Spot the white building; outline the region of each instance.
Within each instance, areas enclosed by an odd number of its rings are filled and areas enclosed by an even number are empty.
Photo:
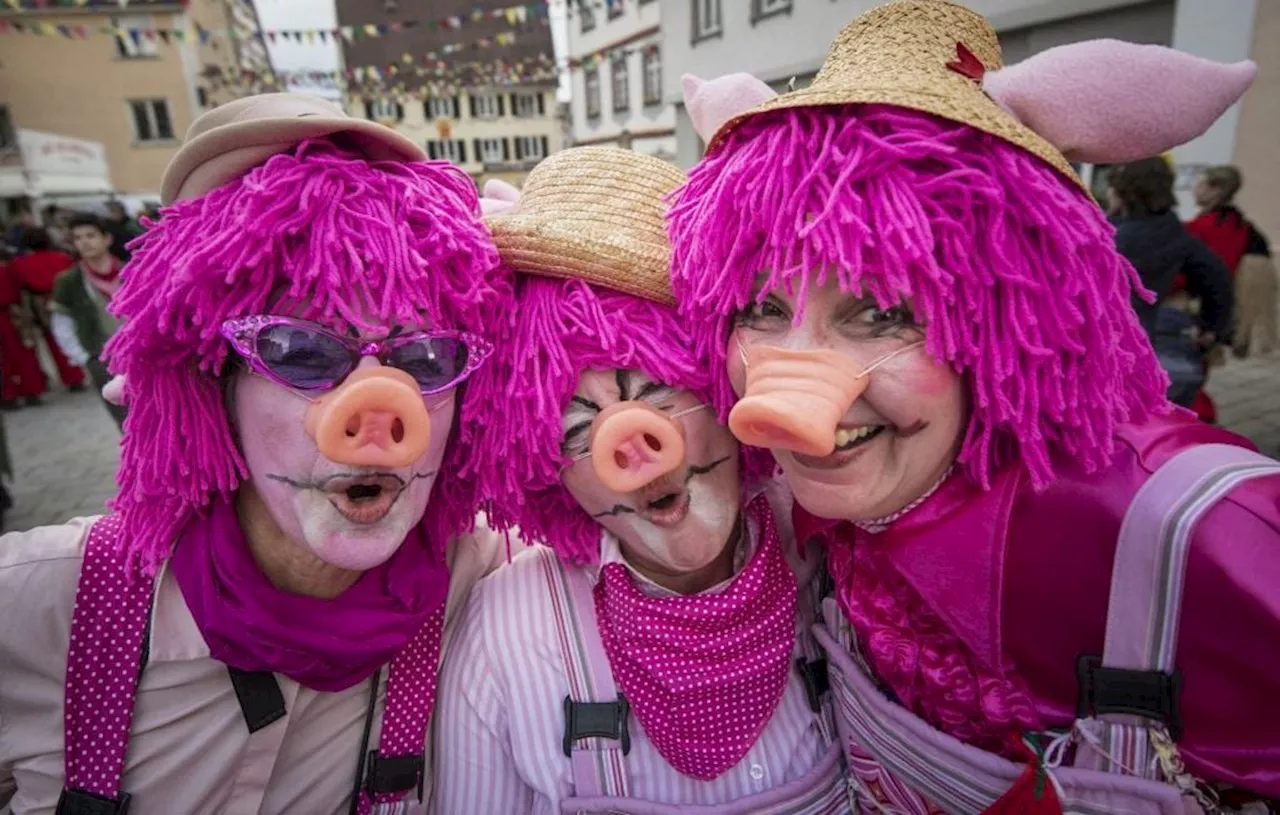
[[[616,145],[674,161],[676,154],[675,110],[669,99],[664,99],[663,36],[660,24],[660,4],[657,0],[586,0],[573,6],[568,21],[567,53],[571,80],[570,137],[574,145]]]
[[[1259,64],[1258,79],[1243,101],[1227,112],[1205,135],[1175,150],[1185,211],[1189,202],[1188,187],[1197,167],[1231,162],[1241,168],[1246,182],[1238,201],[1264,232],[1280,240],[1280,161],[1276,161],[1275,135],[1280,126],[1280,0],[964,0],[967,5],[988,18],[999,35],[1006,65],[1048,48],[1087,39],[1108,38],[1171,46],[1189,53],[1224,62],[1252,59]],[[736,71],[750,72],[782,91],[792,78],[801,88],[815,75],[836,32],[857,14],[879,4],[879,0],[658,0],[664,47],[664,100],[676,106],[677,164],[687,168],[700,158],[702,146],[682,105],[680,76],[688,72],[706,79]]]

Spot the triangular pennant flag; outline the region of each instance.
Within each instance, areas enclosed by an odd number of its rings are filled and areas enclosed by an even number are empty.
[[[88,39],[89,33],[85,26],[81,25],[77,25],[72,28],[80,39]]]
[[[517,21],[517,10],[513,7],[505,9],[504,13],[508,24],[515,25]]]
[[[170,44],[171,31],[167,29],[159,29],[157,32],[160,38],[166,45]]]
[[[363,31],[368,37],[373,38],[377,36],[379,32],[379,26],[372,24],[367,24],[363,27]]]
[[[173,37],[180,43],[185,43],[187,40],[187,35],[188,33],[186,29],[173,29]]]
[[[277,31],[267,31],[267,36],[271,43],[274,44],[277,38]]]
[[[397,22],[391,22],[387,27],[388,30],[393,33],[398,33],[402,30],[401,23]]]
[[[528,11],[526,6],[521,5],[521,6],[516,7],[516,16],[517,20],[520,24],[524,24],[528,18]]]
[[[156,38],[156,33],[154,29],[147,29],[142,32],[149,42],[154,42]]]
[[[328,42],[329,31],[321,29],[315,32],[323,44]]]
[[[58,32],[68,39],[72,39],[72,33],[69,26],[65,25],[57,25],[56,28]]]
[[[130,38],[135,46],[136,47],[140,47],[141,39],[141,33],[136,29],[129,29],[128,32]]]
[[[207,44],[210,37],[210,32],[202,27],[198,22],[195,26],[201,44]]]
[[[413,57],[411,53],[405,52],[402,56],[401,61],[406,64],[413,64]]]
[[[308,44],[313,44],[315,40],[318,33],[322,37],[324,36],[324,32],[322,31],[317,32],[316,30],[307,30],[305,33],[306,40]]]
[[[341,33],[342,37],[349,41],[353,41],[356,37],[355,31],[357,30],[350,26],[345,26],[341,28]]]

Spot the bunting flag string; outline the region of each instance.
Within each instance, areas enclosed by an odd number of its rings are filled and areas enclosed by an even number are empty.
[[[445,93],[451,95],[461,89],[499,86],[503,87],[539,82],[554,82],[558,76],[554,60],[544,55],[511,63],[499,61],[485,63],[477,61],[405,66],[363,66],[342,71],[319,69],[265,72],[226,66],[221,67],[211,66],[202,74],[203,78],[219,87],[234,87],[259,84],[266,88],[284,88],[294,85],[320,85],[334,87],[356,95],[387,94],[406,96],[420,95],[427,89],[434,94]]]
[[[630,46],[618,48],[608,48],[589,53],[581,57],[567,60],[564,64],[570,69],[580,67],[584,70],[591,70],[601,63],[621,57],[627,57],[636,53],[653,53],[658,51],[659,46],[654,42],[643,46]]]

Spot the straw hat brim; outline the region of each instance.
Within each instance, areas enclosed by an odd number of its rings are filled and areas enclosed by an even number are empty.
[[[984,93],[939,94],[899,87],[829,86],[801,89],[775,97],[750,110],[728,120],[716,131],[707,147],[708,155],[716,149],[733,129],[752,117],[772,111],[804,107],[867,104],[882,104],[916,110],[973,127],[1028,151],[1083,188],[1084,184],[1061,152],[1029,128],[1022,124]]]

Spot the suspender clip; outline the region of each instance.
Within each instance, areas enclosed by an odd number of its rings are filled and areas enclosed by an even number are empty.
[[[1179,670],[1168,673],[1157,670],[1139,670],[1105,667],[1100,656],[1082,655],[1077,659],[1077,674],[1079,686],[1077,717],[1081,719],[1104,714],[1130,714],[1163,723],[1174,741],[1180,740],[1183,730],[1179,700],[1182,687],[1182,676]]]
[[[425,760],[422,754],[380,757],[375,749],[368,752],[367,763],[368,768],[365,781],[365,789],[372,796],[382,793],[406,792],[416,787],[419,802],[423,800],[425,769]]]
[[[802,678],[811,710],[816,713],[821,711],[821,699],[830,689],[830,682],[828,672],[828,663],[825,657],[810,661],[803,658],[796,659],[796,666]]]
[[[80,790],[63,788],[55,810],[55,815],[127,815],[131,799],[129,794],[121,793],[118,798],[113,799]]]
[[[630,711],[629,703],[623,694],[619,693],[616,702],[577,702],[567,695],[564,700],[565,718],[565,728],[563,740],[563,750],[566,757],[571,757],[574,743],[583,738],[596,737],[621,741],[623,756],[629,754],[631,744],[628,725]]]

